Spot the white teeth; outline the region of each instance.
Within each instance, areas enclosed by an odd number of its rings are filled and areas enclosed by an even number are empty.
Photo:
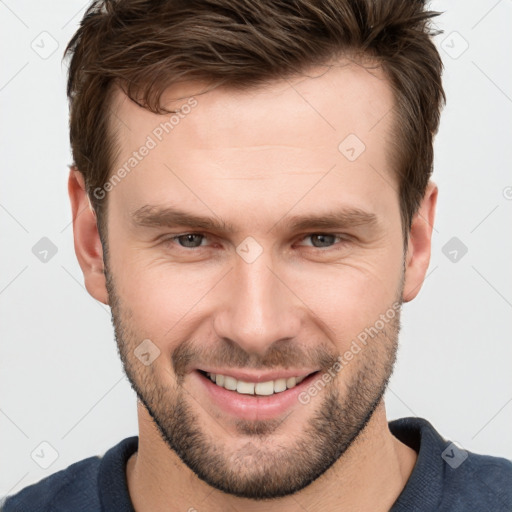
[[[239,380],[232,377],[219,374],[213,374],[206,372],[206,375],[215,383],[221,387],[233,391],[237,391],[238,393],[265,396],[269,396],[275,393],[279,393],[294,387],[303,381],[307,376],[284,378],[282,378],[271,381],[256,383],[251,383]]]
[[[255,394],[255,384],[253,383],[248,383],[240,380],[237,382],[237,386],[236,390],[238,393],[247,394]]]
[[[274,382],[272,381],[266,381],[268,382],[258,383],[255,386],[255,394],[260,395],[272,395],[274,392]]]
[[[287,388],[291,388],[295,387],[296,383],[296,378],[295,377],[291,377],[286,380]]]
[[[281,378],[274,381],[274,392],[281,392],[286,390],[287,389],[286,384],[286,380],[285,378]]]
[[[234,378],[230,376],[225,376],[224,381],[224,387],[229,390],[237,390],[237,380]]]

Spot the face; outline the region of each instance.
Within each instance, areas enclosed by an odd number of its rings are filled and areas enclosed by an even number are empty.
[[[397,184],[389,152],[393,99],[389,84],[378,71],[369,72],[354,64],[314,70],[308,76],[243,91],[216,89],[200,95],[198,84],[168,91],[165,101],[181,96],[167,107],[190,105],[172,120],[141,109],[119,94],[113,108],[120,149],[114,169],[130,169],[108,192],[108,234],[107,287],[118,346],[129,380],[167,443],[202,480],[223,492],[254,499],[274,498],[296,492],[315,480],[340,458],[369,421],[381,399],[395,359],[404,277],[404,257]],[[275,390],[290,376],[306,377],[294,387],[270,395],[246,394],[256,382],[274,380]],[[238,377],[238,391],[220,388],[205,372]],[[269,384],[254,387],[258,393],[269,393]],[[224,386],[235,381],[224,378]]]

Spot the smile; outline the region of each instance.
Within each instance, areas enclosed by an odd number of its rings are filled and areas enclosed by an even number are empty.
[[[285,378],[281,378],[264,382],[247,382],[242,380],[238,380],[231,376],[219,374],[215,374],[208,372],[203,372],[208,378],[218,386],[231,391],[235,391],[240,394],[267,396],[283,392],[294,387],[302,382],[307,376],[301,376]]]

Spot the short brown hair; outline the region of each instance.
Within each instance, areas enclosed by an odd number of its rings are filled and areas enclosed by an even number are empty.
[[[393,157],[399,183],[400,208],[405,241],[430,178],[433,164],[433,137],[438,128],[440,112],[445,97],[441,82],[442,62],[432,40],[431,18],[439,13],[426,11],[423,0],[95,0],[86,11],[79,28],[67,46],[63,57],[71,55],[67,88],[70,107],[70,139],[75,166],[83,173],[88,194],[97,215],[99,232],[106,231],[104,216],[105,200],[97,198],[93,191],[104,186],[110,175],[116,150],[115,137],[109,132],[110,102],[116,85],[138,104],[156,113],[169,113],[160,103],[161,94],[171,85],[187,80],[198,80],[239,89],[258,85],[271,80],[298,75],[312,67],[345,56],[362,61],[369,59],[382,67],[394,91],[395,105]]]

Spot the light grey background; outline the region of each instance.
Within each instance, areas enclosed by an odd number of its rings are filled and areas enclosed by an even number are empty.
[[[10,494],[84,457],[102,453],[123,438],[137,433],[135,396],[125,378],[115,348],[109,309],[87,295],[73,246],[70,209],[67,194],[68,165],[71,161],[68,141],[65,66],[61,64],[62,51],[77,27],[88,2],[63,0],[19,2],[0,0],[1,63],[0,67],[1,145],[0,233],[3,246],[0,255],[0,311],[1,317],[0,390],[0,496]],[[399,361],[387,395],[389,418],[415,415],[427,418],[447,438],[457,441],[467,450],[512,458],[512,347],[509,339],[512,325],[512,170],[512,76],[510,64],[512,0],[434,1],[431,8],[446,11],[435,23],[446,32],[436,39],[445,64],[444,82],[448,100],[436,142],[435,180],[440,190],[429,274],[418,298],[404,307]],[[44,264],[31,250],[45,236],[57,247],[57,253]],[[460,244],[468,248],[464,256]]]

